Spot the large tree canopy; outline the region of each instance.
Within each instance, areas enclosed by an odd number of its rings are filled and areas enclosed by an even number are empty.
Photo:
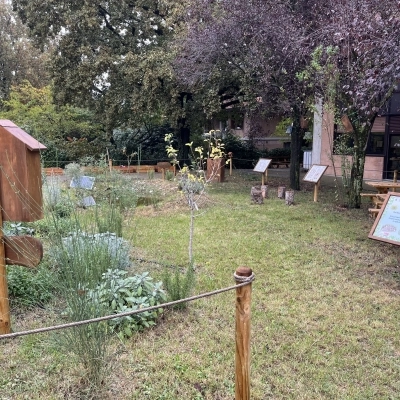
[[[249,0],[245,1],[223,0],[216,2],[209,0],[201,0],[193,4],[188,23],[188,34],[181,44],[182,50],[176,64],[180,77],[196,91],[201,90],[212,81],[219,82],[219,90],[236,97],[239,104],[251,114],[260,113],[264,115],[290,115],[294,122],[292,140],[291,187],[299,189],[300,164],[299,160],[302,132],[299,119],[307,113],[307,101],[311,94],[310,88],[297,78],[297,74],[309,64],[312,46],[308,36],[315,22],[313,5],[306,1],[285,1]]]
[[[244,1],[230,0],[198,0],[189,13],[188,34],[181,44],[182,52],[176,64],[181,77],[193,90],[198,90],[210,80],[217,80],[222,88],[234,80],[237,99],[249,112],[262,111],[266,114],[270,113],[290,116],[294,123],[292,135],[291,187],[299,189],[299,161],[300,139],[302,135],[300,120],[312,106],[316,92],[325,97],[329,88],[335,85],[334,103],[339,105],[340,113],[349,114],[361,141],[356,142],[352,175],[355,181],[351,184],[355,194],[349,205],[358,206],[365,154],[363,150],[369,130],[377,112],[389,95],[394,83],[398,82],[400,69],[397,59],[400,34],[398,4],[389,0],[323,0],[316,2],[305,0],[248,0]],[[316,59],[318,50],[321,55]]]
[[[24,80],[29,80],[33,86],[39,88],[45,86],[49,83],[49,78],[46,69],[46,63],[48,54],[41,52],[33,46],[31,40],[28,38],[27,29],[21,22],[17,15],[12,10],[11,4],[5,0],[0,0],[0,97],[0,101],[8,99],[11,87],[20,83]]]
[[[32,37],[42,46],[50,37],[57,45],[52,58],[52,75],[54,79],[55,97],[58,103],[72,103],[94,109],[110,129],[125,124],[140,124],[143,118],[156,118],[169,120],[174,123],[185,118],[186,110],[185,90],[177,84],[174,74],[170,67],[170,60],[173,56],[172,49],[168,47],[169,40],[179,29],[180,17],[185,4],[185,0],[175,1],[164,0],[136,1],[118,0],[93,2],[69,0],[61,2],[50,0],[14,0],[13,4],[22,19],[30,28]]]
[[[324,24],[319,32],[311,63],[303,76],[307,79],[317,95],[323,98],[326,105],[338,118],[346,116],[351,124],[350,133],[354,146],[348,149],[352,162],[346,189],[348,204],[352,207],[359,207],[361,203],[361,195],[367,142],[374,120],[400,80],[400,66],[398,60],[400,48],[400,12],[398,4],[390,0],[356,0],[332,1],[323,4],[322,12]]]

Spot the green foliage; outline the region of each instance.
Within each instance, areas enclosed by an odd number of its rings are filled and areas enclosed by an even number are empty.
[[[28,226],[34,230],[36,236],[51,238],[55,239],[66,235],[73,230],[76,226],[76,221],[73,221],[69,218],[61,218],[59,214],[53,213],[46,213],[43,219],[28,223]]]
[[[20,266],[7,266],[7,276],[8,290],[11,302],[11,305],[20,306],[34,306],[38,305],[42,306],[52,299],[54,293],[56,274],[48,268],[46,264],[42,263],[35,270]]]
[[[97,156],[104,152],[106,136],[102,127],[87,110],[69,106],[56,107],[53,103],[51,90],[49,86],[39,89],[34,87],[27,81],[23,81],[20,85],[13,87],[8,101],[4,101],[4,106],[0,116],[3,120],[8,118],[49,148],[41,154],[44,166],[64,166],[68,160],[78,160],[85,156]]]
[[[195,275],[193,265],[190,265],[186,270],[186,274],[182,274],[178,267],[175,267],[172,272],[170,268],[165,269],[163,276],[163,284],[167,291],[169,301],[174,301],[178,300],[183,299],[190,296],[193,289],[195,285]],[[181,303],[174,306],[175,308],[180,309],[184,309],[187,307],[187,303]]]
[[[115,232],[118,237],[122,237],[122,225],[123,219],[122,215],[118,207],[112,205],[112,206],[105,211],[101,212],[100,208],[96,206],[95,211],[95,219],[99,234],[100,233]]]
[[[165,179],[169,181],[172,181],[174,178],[174,173],[171,171],[167,170],[166,172],[165,170]]]
[[[110,173],[107,171],[96,176],[96,183],[92,194],[96,201],[96,203],[101,203],[109,207],[118,208],[122,212],[128,209],[132,209],[136,206],[139,194],[135,184],[133,185],[127,181],[127,177],[123,174],[113,171]]]
[[[265,157],[285,157],[290,158],[291,154],[291,149],[289,148],[273,148],[275,149],[267,150],[265,153]]]
[[[53,183],[43,185],[43,200],[45,211],[49,212],[54,217],[65,218],[70,216],[75,208],[75,204],[69,195],[57,185]]]
[[[161,282],[154,283],[152,279],[147,272],[140,275],[128,276],[126,271],[115,269],[108,269],[102,276],[101,282],[96,288],[88,291],[87,296],[87,300],[91,303],[98,304],[102,307],[109,310],[113,313],[129,312],[143,308],[162,304],[166,300],[166,296],[161,286]],[[162,308],[156,310],[143,312],[132,316],[118,317],[108,322],[112,329],[122,337],[131,337],[134,332],[150,327],[155,325],[156,320],[162,312]]]
[[[35,232],[34,231],[31,227],[27,226],[22,222],[13,222],[5,221],[3,224],[3,231],[4,235],[9,236],[13,235],[16,236],[27,235],[31,235]]]
[[[77,231],[62,239],[61,247],[57,248],[51,248],[50,253],[54,258],[60,267],[62,274],[72,287],[83,285],[95,285],[100,279],[102,275],[108,268],[117,269],[125,269],[130,266],[129,251],[129,247],[128,242],[119,237],[114,233],[108,233],[89,234],[81,231]]]
[[[288,135],[287,131],[288,127],[292,126],[293,121],[292,120],[291,118],[284,118],[280,120],[280,121],[276,126],[275,128],[274,135],[275,136],[287,137]]]
[[[169,125],[156,126],[152,123],[148,123],[141,127],[136,129],[130,128],[122,128],[114,129],[113,136],[114,148],[110,149],[110,155],[116,165],[129,165],[138,164],[142,162],[147,165],[155,164],[157,161],[165,159],[165,154],[164,137],[171,129]]]
[[[233,153],[233,164],[235,168],[253,168],[256,162],[261,156],[260,151],[254,147],[252,141],[244,141],[239,138],[230,131],[228,131],[224,139],[225,147],[227,153]]]

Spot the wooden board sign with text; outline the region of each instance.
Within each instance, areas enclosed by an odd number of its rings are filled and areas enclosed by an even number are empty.
[[[397,245],[400,245],[400,193],[396,192],[389,192],[387,195],[379,213],[375,220],[370,232],[368,236],[369,238]]]
[[[268,168],[272,160],[270,159],[266,159],[260,158],[253,170],[255,172],[265,173],[265,172]]]
[[[324,173],[328,167],[329,166],[321,165],[313,165],[311,168],[304,177],[303,180],[307,182],[318,183]]]

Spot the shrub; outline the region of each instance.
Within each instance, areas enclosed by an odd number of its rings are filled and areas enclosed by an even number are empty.
[[[108,269],[102,276],[102,280],[96,288],[88,291],[87,296],[91,303],[99,303],[101,307],[108,308],[114,313],[126,312],[161,304],[166,301],[166,296],[161,287],[161,282],[153,283],[152,279],[147,272],[140,275],[128,276],[126,271],[114,269]],[[146,311],[132,316],[118,317],[109,321],[110,326],[122,337],[128,337],[132,336],[133,332],[155,325],[155,321],[163,310],[161,309],[150,311]]]
[[[20,266],[7,266],[7,278],[9,295],[12,303],[13,304],[21,306],[28,306],[43,305],[50,301],[53,296],[55,285],[55,276],[53,271],[49,270],[45,265],[41,264],[35,270]]]
[[[195,277],[193,265],[189,265],[187,269],[185,275],[181,273],[178,267],[175,267],[173,272],[169,269],[164,270],[163,281],[164,285],[168,294],[168,300],[173,301],[180,300],[190,296],[192,290],[195,284]],[[187,303],[181,303],[175,306],[175,308],[180,309],[184,309],[187,307]]]
[[[291,153],[291,149],[289,148],[275,148],[273,149],[267,150],[265,154],[266,157],[288,157],[290,158]]]
[[[129,250],[128,242],[121,238],[117,237],[115,233],[106,233],[90,234],[79,231],[73,233],[62,239],[62,248],[51,248],[50,252],[61,267],[64,275],[68,274],[68,279],[75,280],[75,284],[80,284],[86,286],[90,283],[96,285],[100,279],[102,274],[109,268],[116,269],[124,269],[130,267]]]
[[[239,138],[233,134],[229,131],[223,139],[226,153],[233,152],[233,164],[235,168],[253,168],[255,164],[261,155],[259,150],[255,148],[251,141],[244,141]]]
[[[100,213],[98,207],[96,207],[95,212],[95,217],[96,223],[99,233],[115,232],[118,237],[122,237],[122,223],[123,219],[121,213],[117,207],[111,206],[106,213]]]
[[[57,217],[64,218],[70,216],[73,211],[75,207],[74,203],[67,193],[64,192],[56,181],[52,179],[48,179],[43,186],[43,199],[45,210]]]

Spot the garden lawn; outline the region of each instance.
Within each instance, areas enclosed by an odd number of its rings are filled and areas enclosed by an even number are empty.
[[[238,266],[251,267],[255,274],[252,301],[251,396],[253,400],[280,399],[398,399],[400,391],[400,336],[398,332],[400,320],[400,272],[398,247],[367,239],[372,222],[367,213],[368,203],[358,210],[348,210],[334,206],[335,190],[321,187],[318,204],[313,202],[313,185],[304,185],[303,190],[295,193],[295,205],[289,206],[277,198],[277,186],[285,180],[269,178],[269,198],[261,205],[250,204],[250,189],[259,177],[251,174],[241,175],[237,173],[222,184],[214,184],[202,201],[195,223],[193,252],[196,266],[196,294],[233,285],[233,273]],[[235,334],[234,329],[235,291],[191,302],[185,311],[167,310],[155,328],[136,334],[132,339],[121,341],[115,337],[109,361],[109,373],[97,397],[104,399],[200,399],[225,400],[234,398],[234,374]],[[80,386],[83,370],[71,357],[59,351],[51,334],[42,334],[1,342],[0,399],[45,399],[86,398]],[[136,262],[133,272],[146,270],[160,280],[166,266],[188,267],[189,210],[180,194],[168,195],[158,204],[137,208],[132,219],[126,222],[124,234],[133,244],[133,258]],[[13,310],[12,320],[15,331],[62,322],[56,302],[43,310]]]

